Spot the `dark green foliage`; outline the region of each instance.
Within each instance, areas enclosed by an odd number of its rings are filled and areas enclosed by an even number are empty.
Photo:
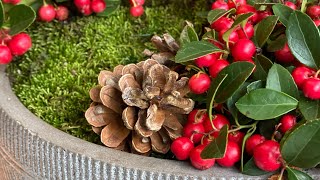
[[[88,94],[89,89],[97,84],[97,76],[102,69],[112,68],[118,64],[125,64],[139,61],[144,59],[141,52],[146,48],[152,48],[149,40],[153,34],[161,34],[167,32],[172,34],[177,40],[183,27],[185,18],[193,22],[194,12],[190,12],[190,8],[183,7],[177,8],[178,4],[171,4],[165,8],[161,6],[152,8],[146,8],[146,14],[141,19],[137,19],[130,17],[128,8],[122,8],[107,18],[92,17],[76,18],[67,23],[56,22],[50,23],[36,23],[27,30],[33,38],[33,48],[24,56],[19,58],[8,67],[8,72],[12,80],[13,85],[13,89],[24,105],[42,119],[56,127],[77,137],[94,142],[99,142],[99,137],[93,133],[90,127],[84,117],[84,112],[88,108],[91,101]]]

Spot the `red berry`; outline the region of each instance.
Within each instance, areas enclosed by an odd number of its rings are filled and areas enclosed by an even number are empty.
[[[230,47],[234,45],[239,39],[238,32],[237,34],[236,30],[234,30],[230,33],[229,38],[229,45]],[[225,42],[223,39],[223,37],[224,33],[229,29],[223,29],[223,30],[219,32],[219,39],[221,42]]]
[[[84,8],[87,9],[89,7],[90,9],[90,5],[91,1],[89,0],[74,0],[74,3],[77,8],[81,10]]]
[[[211,24],[211,28],[219,32],[220,31],[231,28],[231,27],[234,22],[231,18],[224,17],[220,17],[219,19],[215,21]]]
[[[203,145],[207,145],[211,143],[212,142],[214,138],[213,138],[209,136],[205,136],[207,137],[203,138],[202,143]]]
[[[172,152],[178,160],[185,160],[189,158],[189,155],[191,151],[194,147],[194,145],[192,141],[189,138],[185,137],[179,137],[172,142],[171,146],[171,150]]]
[[[216,9],[223,9],[227,11],[228,9],[229,11],[229,7],[227,3],[222,0],[218,0],[214,2],[213,1],[211,9],[213,10]]]
[[[256,48],[254,44],[251,40],[247,39],[241,39],[235,43],[232,49],[231,53],[235,60],[250,60],[255,53],[256,52]]]
[[[55,18],[60,21],[63,21],[67,19],[69,15],[69,11],[68,10],[65,6],[58,6],[56,10],[56,16]]]
[[[208,169],[209,168],[215,165],[215,159],[202,159],[201,157],[201,153],[206,146],[207,145],[200,145],[192,149],[190,153],[190,158],[189,156],[192,165],[196,168],[202,170]]]
[[[28,34],[24,33],[20,33],[18,34],[13,36],[11,40],[9,41],[8,46],[10,49],[12,54],[15,55],[22,55],[28,51],[31,47],[32,46],[32,42],[30,36]]]
[[[296,122],[296,116],[289,114],[287,114],[283,116],[282,117],[280,121],[281,125],[279,128],[279,130],[283,133],[285,133],[293,127],[295,126]]]
[[[52,21],[55,17],[56,16],[56,12],[54,8],[54,6],[50,5],[44,5],[40,7],[38,11],[38,13],[40,20],[47,22],[48,22]]]
[[[130,8],[130,13],[133,17],[137,17],[141,16],[144,12],[144,8],[141,6],[134,6]]]
[[[208,67],[214,64],[216,60],[216,55],[214,54],[207,54],[207,55],[200,57],[195,60],[195,63],[198,67],[202,68],[203,67]]]
[[[320,19],[317,19],[313,20],[315,24],[317,27],[320,26]]]
[[[232,132],[228,134],[228,141],[231,141],[237,143],[239,146],[240,147],[242,146],[243,140],[245,135],[246,134],[240,131],[234,131],[236,132]]]
[[[249,19],[251,22],[256,23],[259,19],[257,11],[253,6],[246,4],[239,6],[237,9],[236,13],[237,15],[242,14],[248,13],[252,12],[253,14]]]
[[[202,109],[195,109],[191,111],[188,116],[188,120],[187,123],[192,123],[194,124],[203,123],[204,121],[207,117],[207,115],[206,110]]]
[[[254,35],[254,28],[252,24],[248,23],[247,22],[244,28],[240,27],[237,31],[239,38],[240,39],[251,39]]]
[[[253,135],[247,139],[247,140],[245,144],[245,148],[246,152],[250,155],[252,155],[254,150],[256,146],[262,143],[266,140],[265,137],[259,134],[255,134]]]
[[[216,78],[220,71],[224,68],[229,65],[229,62],[228,61],[223,59],[218,59],[220,60],[217,60],[215,64],[209,67],[209,73],[212,78]]]
[[[227,5],[228,3],[229,9],[238,7],[238,6],[247,4],[246,0],[228,0]]]
[[[309,68],[304,66],[302,66],[295,68],[292,72],[292,76],[299,89],[302,89],[304,83],[306,79],[310,78],[312,76],[316,73],[315,71]]]
[[[280,168],[281,164],[281,163],[279,160],[279,158],[281,158],[280,150],[280,146],[278,142],[272,140],[268,140],[258,145],[254,150],[253,155],[254,161],[257,167],[265,171],[270,171],[268,172],[274,171]]]
[[[228,125],[230,128],[230,123],[229,121],[224,115],[220,114],[215,114],[213,117],[212,122],[216,130],[219,131],[223,126]],[[215,131],[214,130],[214,128],[213,128],[210,120],[208,116],[205,121],[203,123],[204,128],[206,133],[211,132]]]
[[[294,10],[298,9],[297,8],[297,7],[293,2],[287,1],[285,3],[286,6]]]
[[[83,15],[88,16],[92,14],[92,11],[90,5],[89,6],[85,6],[79,9],[79,10]]]
[[[195,144],[199,143],[201,140],[204,134],[204,128],[203,124],[199,123],[200,124],[186,124],[183,129],[183,136],[188,138],[192,140],[194,143]]]
[[[0,64],[7,64],[11,62],[12,60],[12,55],[9,48],[8,47],[4,45],[0,45]]]
[[[315,19],[320,17],[320,5],[313,5],[308,7],[306,12],[311,18]]]
[[[219,165],[225,167],[232,167],[235,163],[239,161],[241,156],[241,152],[240,148],[238,144],[232,141],[229,141],[227,144],[226,151],[224,157],[216,160]]]
[[[316,100],[320,99],[320,79],[315,77],[311,77],[311,78],[305,80],[305,82],[304,82],[302,90],[303,90],[304,96],[311,99]]]
[[[190,90],[195,94],[200,94],[204,93],[209,89],[211,82],[211,81],[208,75],[204,73],[200,72],[192,76],[189,80],[188,85]]]
[[[284,47],[282,49],[275,52],[275,56],[278,62],[279,61],[281,63],[290,63],[294,61],[295,59],[291,52],[287,43],[286,43]]]
[[[91,3],[91,8],[94,13],[99,13],[103,12],[106,8],[106,4],[104,0],[92,0]]]
[[[267,10],[263,11],[258,11],[258,16],[257,23],[269,16],[273,15],[271,11]]]
[[[130,4],[133,6],[140,6],[144,5],[145,1],[146,0],[130,0]]]

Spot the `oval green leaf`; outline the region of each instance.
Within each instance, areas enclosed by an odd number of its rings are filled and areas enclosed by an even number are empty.
[[[287,113],[292,110],[296,109],[298,102],[296,99],[284,93],[270,89],[258,89],[251,92],[244,96],[236,103],[236,107],[238,108],[240,112],[246,116],[255,120],[263,120],[272,119]]]
[[[268,16],[268,17],[263,19],[257,26],[256,30],[255,31],[255,37],[258,46],[261,47],[266,43],[269,38],[270,35],[273,31],[278,21],[278,16]]]
[[[210,24],[217,20],[221,17],[227,14],[231,14],[235,13],[236,10],[233,8],[231,9],[230,9],[227,11],[223,9],[216,9],[209,11],[207,18],[207,19]]]
[[[247,87],[249,83],[246,82],[242,84],[235,92],[226,102],[227,107],[229,111],[236,121],[237,119],[238,121],[238,115],[240,114],[238,110],[235,106],[235,103],[243,96],[247,93]]]
[[[253,72],[255,66],[251,63],[247,62],[234,62],[228,66],[223,69],[218,75],[218,77],[221,76],[228,75],[226,78],[218,88],[214,101],[217,103],[223,103],[235,93]]]
[[[288,174],[288,180],[313,180],[309,175],[301,171],[291,168],[287,166],[286,169],[286,170]]]
[[[271,60],[266,57],[262,55],[256,55],[258,56],[254,57],[254,61],[256,65],[256,69],[253,74],[254,79],[258,80],[262,80],[263,81],[267,79],[268,72],[270,68],[271,68],[273,64]]]
[[[299,102],[298,107],[304,118],[308,121],[318,119],[320,118],[320,100],[312,100],[305,98],[303,98],[299,100]]]
[[[317,120],[309,121],[301,125],[293,130],[285,139],[281,141],[281,153],[283,158],[287,164],[298,167],[303,168],[312,168],[320,163],[320,154],[319,156],[320,148],[320,119]]]
[[[101,16],[104,17],[108,16],[113,13],[113,12],[119,8],[121,1],[119,0],[105,0],[106,4],[107,4],[106,9],[102,12],[97,14],[97,16]]]
[[[264,175],[269,173],[271,172],[264,171],[258,168],[255,164],[253,158],[252,158],[244,165],[242,173],[247,175],[254,176],[259,176]]]
[[[187,24],[182,31],[180,35],[180,42],[182,46],[187,43],[194,41],[199,41],[198,35],[197,34],[193,27],[193,25],[191,23],[187,22]]]
[[[273,4],[272,8],[275,15],[279,17],[280,22],[285,26],[287,27],[289,20],[289,18],[291,14],[293,11],[292,9],[282,4],[279,3],[274,5]]]
[[[11,8],[9,12],[8,11],[9,16],[10,28],[10,35],[14,35],[23,31],[31,25],[34,21],[36,17],[36,14],[34,10],[30,7],[23,4],[19,4]]]
[[[222,127],[219,133],[219,136],[216,138],[209,144],[206,147],[201,153],[201,158],[205,159],[220,158],[224,157],[225,151],[226,153],[226,148],[228,140],[227,138],[228,132],[228,125],[226,125]]]
[[[298,97],[299,99],[299,94],[297,86],[294,81],[293,78],[290,73],[287,69],[278,64],[274,64],[269,71],[267,78],[266,87],[266,88],[275,90],[283,92],[297,99]]]
[[[256,80],[258,81],[255,81],[249,84],[246,89],[247,89],[247,93],[249,93],[251,91],[258,89],[263,88],[264,83],[260,80]]]
[[[181,48],[179,50],[176,55],[175,60],[175,62],[179,63],[186,62],[193,60],[199,57],[204,56],[211,53],[217,52],[221,52],[224,51],[220,49],[212,44],[212,43],[204,41],[194,41],[186,44]]]
[[[320,34],[319,30],[315,25],[311,18],[307,15],[299,11],[295,11],[290,16],[288,25],[286,31],[287,38],[288,40],[288,44],[293,55],[303,64],[312,68],[319,69],[320,67],[320,49],[319,51],[320,43]]]

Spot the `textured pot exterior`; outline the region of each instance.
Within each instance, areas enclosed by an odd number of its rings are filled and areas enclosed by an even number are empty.
[[[219,179],[266,179],[268,176],[255,177],[242,175],[235,169],[221,168],[217,166],[208,170],[202,171],[195,170],[186,162],[182,162],[145,157],[114,150],[78,139],[51,126],[35,116],[21,104],[17,97],[13,93],[7,77],[5,73],[5,67],[0,65],[0,152],[7,152],[19,166],[19,167],[25,171],[25,176],[16,179],[82,179],[86,180],[93,179],[135,179],[139,180],[150,179],[181,179],[185,180],[192,179],[210,179],[214,180]],[[316,179],[320,179],[320,169],[313,169],[308,172]]]

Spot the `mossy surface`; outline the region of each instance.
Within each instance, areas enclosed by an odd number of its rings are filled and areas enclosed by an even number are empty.
[[[106,18],[92,17],[75,18],[66,23],[57,22],[49,23],[36,23],[28,29],[28,33],[32,36],[33,44],[32,49],[25,55],[16,59],[7,69],[13,85],[13,89],[22,102],[28,109],[39,117],[55,127],[71,134],[75,136],[89,141],[99,143],[99,137],[93,133],[90,127],[84,117],[84,112],[88,108],[91,101],[88,94],[89,89],[97,84],[97,76],[102,69],[108,69],[112,68],[118,64],[126,64],[143,60],[142,51],[146,48],[153,49],[149,40],[153,34],[161,34],[167,32],[171,33],[174,37],[178,38],[179,34],[183,27],[184,20],[194,21],[196,12],[200,11],[202,4],[192,6],[200,6],[192,11],[188,4],[183,3],[179,0],[166,6],[154,6],[146,9],[146,15],[138,19],[133,18],[129,15],[129,11],[126,7],[122,7],[112,15]]]

